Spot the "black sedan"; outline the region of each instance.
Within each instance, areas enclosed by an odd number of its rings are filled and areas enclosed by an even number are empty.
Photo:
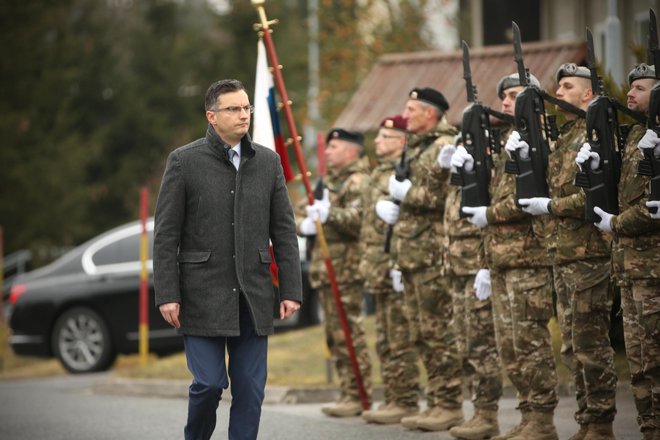
[[[139,347],[138,316],[138,300],[140,265],[139,257],[141,226],[140,222],[133,222],[108,231],[77,247],[49,265],[17,277],[10,288],[8,315],[11,331],[10,342],[15,353],[22,355],[58,358],[66,369],[73,373],[80,373],[105,370],[110,367],[119,353],[136,353]],[[152,280],[150,274],[149,303],[149,350],[161,356],[182,350],[184,341],[163,319],[155,305]],[[302,260],[306,303],[297,315],[284,321],[276,321],[276,326],[287,327],[315,324],[321,319],[316,293],[310,288],[306,278],[307,261]],[[148,262],[149,274],[152,268],[151,253],[153,238],[153,219],[147,222],[149,258]]]

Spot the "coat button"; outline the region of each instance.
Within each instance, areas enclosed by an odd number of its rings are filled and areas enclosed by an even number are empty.
[[[233,194],[234,194],[234,190],[231,190],[230,193]]]
[[[237,289],[235,288],[232,289],[235,293]]]

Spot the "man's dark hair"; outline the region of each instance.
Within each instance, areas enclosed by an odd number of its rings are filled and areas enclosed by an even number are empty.
[[[239,81],[235,79],[224,79],[211,84],[208,89],[205,96],[205,110],[210,111],[216,106],[218,97],[223,94],[242,90],[246,90],[243,84]]]

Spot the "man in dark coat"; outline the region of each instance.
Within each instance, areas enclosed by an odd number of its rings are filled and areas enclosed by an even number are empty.
[[[274,256],[279,268],[279,318],[283,319],[293,314],[303,301],[298,247],[293,213],[279,159],[276,153],[252,142],[248,134],[252,107],[243,85],[238,80],[222,80],[211,85],[206,93],[205,106],[209,126],[205,137],[175,150],[169,155],[156,207],[154,243],[154,279],[157,303],[164,318],[183,335],[188,366],[194,378],[190,387],[188,416],[185,439],[209,439],[215,427],[217,406],[230,376],[232,384],[232,401],[229,425],[229,439],[256,439],[267,374],[267,335],[272,334],[276,298],[271,280],[269,242],[273,244]],[[229,369],[225,364],[225,346],[229,355]]]

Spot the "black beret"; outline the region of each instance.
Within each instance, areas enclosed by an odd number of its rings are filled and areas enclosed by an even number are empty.
[[[427,88],[415,88],[411,90],[409,94],[409,98],[422,101],[432,105],[444,112],[449,109],[449,105],[446,99],[443,94],[439,91],[432,88],[425,87]]]
[[[591,78],[591,74],[589,69],[584,66],[579,66],[574,63],[563,63],[558,69],[556,73],[556,78],[557,84],[563,77],[579,77],[589,79]]]
[[[515,87],[521,86],[518,73],[514,73],[501,78],[496,87],[497,94],[500,99],[504,99],[504,91],[510,88]],[[530,74],[528,80],[529,84],[533,86],[540,87],[540,82],[534,75]]]
[[[636,67],[632,69],[628,76],[629,85],[633,85],[631,83],[638,79],[647,78],[656,79],[656,75],[654,66],[644,63],[640,63]]]
[[[350,142],[355,143],[362,146],[364,142],[364,137],[362,133],[351,131],[346,130],[339,128],[332,128],[328,133],[326,137],[326,143],[333,139],[344,140]]]

